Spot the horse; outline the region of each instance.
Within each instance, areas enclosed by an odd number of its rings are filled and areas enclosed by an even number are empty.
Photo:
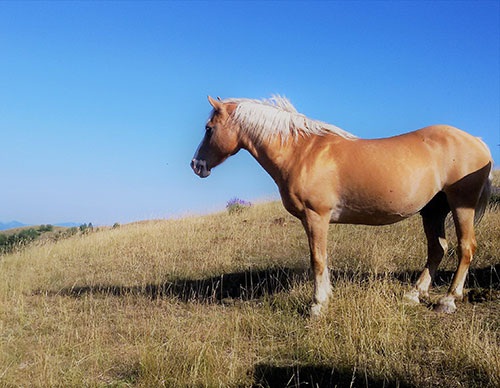
[[[201,178],[209,177],[212,169],[242,149],[247,150],[268,173],[278,186],[282,202],[286,210],[301,221],[307,235],[314,283],[311,315],[321,315],[327,306],[333,292],[327,262],[327,235],[329,223],[376,225],[393,224],[420,212],[427,241],[427,262],[415,285],[403,298],[414,305],[429,299],[429,290],[437,269],[447,249],[445,218],[452,212],[458,243],[458,266],[446,295],[441,297],[432,309],[439,313],[452,313],[456,311],[455,301],[462,299],[464,283],[476,246],[474,226],[483,215],[490,195],[491,183],[492,156],[487,146],[482,140],[454,127],[446,125],[435,125],[392,137],[376,139],[362,139],[333,125],[309,118],[297,111],[288,99],[280,96],[259,100],[236,98],[214,100],[208,95],[209,102],[213,109],[205,126],[205,134],[191,161],[191,169]]]

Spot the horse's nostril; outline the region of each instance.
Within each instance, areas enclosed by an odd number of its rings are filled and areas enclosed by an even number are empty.
[[[191,167],[196,175],[200,176],[200,177],[204,178],[210,175],[210,170],[207,166],[207,164],[206,160],[192,159],[191,163]]]

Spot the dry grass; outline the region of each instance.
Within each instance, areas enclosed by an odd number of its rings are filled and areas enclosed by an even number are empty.
[[[308,250],[302,226],[284,211],[278,202],[256,206],[238,215],[219,214],[171,221],[153,221],[135,224],[56,242],[48,242],[0,258],[0,387],[7,387],[273,387],[277,386],[362,387],[394,386],[407,387],[498,387],[500,383],[500,301],[494,298],[500,291],[500,211],[487,212],[477,231],[479,244],[469,282],[484,298],[477,302],[460,302],[458,312],[452,316],[435,315],[424,305],[409,307],[402,302],[402,296],[424,264],[425,244],[419,217],[386,227],[331,226],[329,252],[334,284],[334,299],[325,316],[315,320],[308,316],[312,285],[308,278]],[[451,241],[451,255],[445,259],[432,298],[445,291],[456,262]]]
[[[500,170],[497,169],[492,171],[492,182],[495,186],[500,187]]]

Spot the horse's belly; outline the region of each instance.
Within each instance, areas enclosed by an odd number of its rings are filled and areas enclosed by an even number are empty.
[[[412,195],[408,192],[404,193],[398,193],[394,192],[398,195],[375,195],[366,197],[362,196],[350,196],[338,200],[332,208],[330,220],[333,223],[363,224],[368,225],[382,225],[395,223],[403,220],[417,213],[431,199],[434,194],[433,192],[414,194]]]
[[[364,210],[344,208],[339,211],[332,211],[330,219],[330,223],[354,224],[375,225],[383,225],[392,224],[403,220],[414,214],[416,212],[408,213],[401,213],[389,212],[373,208]]]
[[[371,169],[370,174],[357,174],[357,180],[347,177],[340,181],[335,191],[336,193],[332,207],[331,222],[373,225],[381,225],[395,223],[407,218],[420,211],[442,187],[440,175],[428,168],[409,170],[394,168],[395,171]]]

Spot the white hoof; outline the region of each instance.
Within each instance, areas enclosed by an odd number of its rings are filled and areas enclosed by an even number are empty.
[[[418,305],[420,302],[418,289],[414,289],[413,290],[404,294],[403,299],[405,303],[412,305]]]
[[[317,317],[321,316],[324,310],[324,308],[321,304],[317,303],[315,304],[313,304],[311,308],[311,316],[316,317]]]
[[[455,312],[456,311],[455,298],[451,296],[446,296],[441,298],[435,306],[434,305],[433,311],[437,313],[451,314]]]

